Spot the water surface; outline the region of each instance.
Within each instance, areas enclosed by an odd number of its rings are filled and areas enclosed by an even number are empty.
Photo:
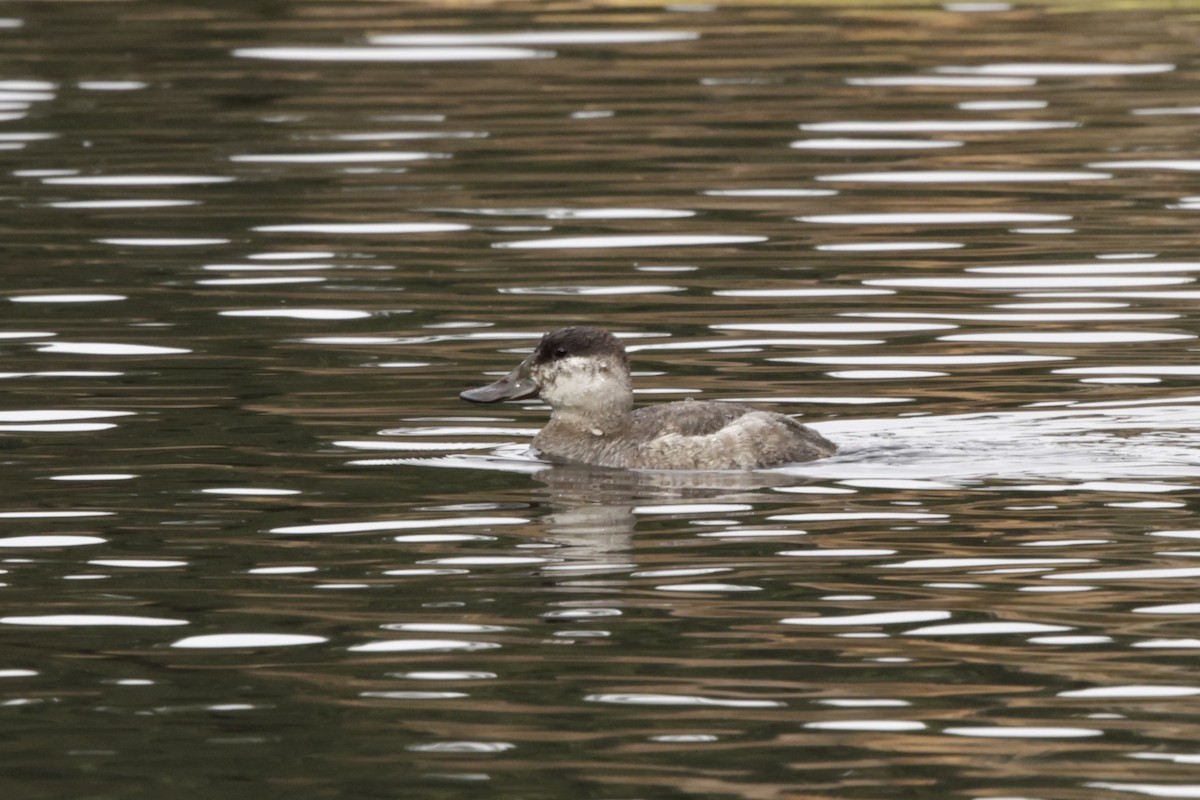
[[[8,734],[0,748],[7,796],[105,798],[213,796],[627,798],[1116,798],[1197,796],[1200,531],[1191,510],[1200,464],[1197,346],[1196,19],[1189,12],[1076,10],[975,3],[919,8],[389,4],[292,2],[258,5],[138,2],[14,4],[1,19],[0,152],[7,174],[0,425],[0,714]],[[547,410],[535,402],[469,407],[456,394],[512,367],[549,327],[584,322],[614,329],[631,349],[640,400],[733,399],[801,416],[842,446],[837,458],[752,474],[641,474],[542,464],[527,449]]]

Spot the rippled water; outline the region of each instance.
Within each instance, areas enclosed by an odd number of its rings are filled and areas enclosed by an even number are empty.
[[[250,797],[795,798],[1200,798],[1199,641],[1200,526],[1192,515],[1200,461],[1196,306],[1200,265],[1195,14],[965,3],[917,8],[289,3],[15,3],[0,14],[0,155],[7,171],[0,419],[0,714],[6,798]],[[605,325],[627,340],[642,400],[733,399],[800,415],[842,446],[832,459],[752,474],[634,473],[543,465],[526,448],[547,414],[537,403],[468,407],[456,393],[510,368],[547,328],[576,321]]]

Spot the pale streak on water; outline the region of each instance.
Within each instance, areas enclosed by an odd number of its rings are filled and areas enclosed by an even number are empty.
[[[0,715],[5,797],[366,797],[1095,798],[1200,797],[1196,669],[1200,527],[1191,508],[1200,472],[1196,343],[1196,18],[1188,13],[954,3],[920,9],[512,6],[281,2],[257,11],[218,2],[15,4],[0,21],[0,150],[7,176],[0,419]],[[612,327],[631,350],[640,402],[720,398],[798,414],[842,446],[837,457],[750,474],[631,473],[548,466],[527,449],[547,411],[536,402],[466,407],[456,393],[511,368],[549,327],[580,322]]]

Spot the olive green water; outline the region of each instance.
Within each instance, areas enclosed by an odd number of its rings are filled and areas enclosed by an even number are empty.
[[[1191,10],[1112,12],[969,4],[919,8],[650,6],[155,2],[12,3],[0,8],[0,148],[5,256],[0,269],[0,783],[7,798],[721,798],[822,800],[1200,797],[1199,550],[1198,232],[1197,17]],[[513,366],[545,329],[578,321],[611,327],[630,345],[641,400],[737,399],[801,416],[843,447],[837,458],[752,475],[638,474],[543,465],[526,448],[547,412],[535,402],[475,408],[456,394]]]

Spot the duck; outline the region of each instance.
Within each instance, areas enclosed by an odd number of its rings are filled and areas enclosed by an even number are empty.
[[[618,338],[603,328],[573,325],[544,333],[531,355],[494,383],[460,392],[461,399],[477,404],[539,397],[550,406],[550,421],[535,435],[532,445],[537,454],[554,463],[640,470],[753,470],[815,460],[835,454],[837,446],[816,431],[783,414],[729,402],[686,400],[635,408],[628,354]]]

